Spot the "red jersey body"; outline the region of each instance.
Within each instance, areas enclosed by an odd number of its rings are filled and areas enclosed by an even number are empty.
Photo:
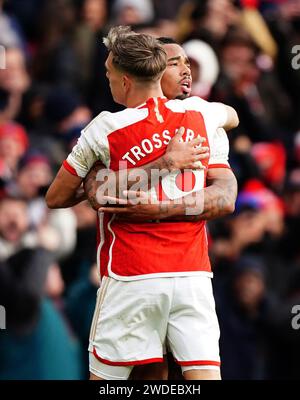
[[[184,140],[188,141],[200,135],[206,138],[205,146],[210,147],[210,157],[202,163],[209,168],[228,167],[228,141],[226,133],[217,130],[226,123],[227,114],[224,105],[217,103],[209,103],[197,97],[192,97],[185,100],[168,100],[164,98],[152,98],[138,108],[125,110],[117,113],[103,112],[84,129],[78,142],[63,165],[72,173],[84,178],[96,160],[100,159],[110,170],[119,170],[122,161],[122,168],[138,168],[155,160],[163,155],[171,139],[181,126],[185,127]],[[154,277],[181,276],[200,274],[212,274],[208,253],[205,225],[204,221],[192,222],[128,223],[120,222],[111,214],[99,213],[99,239],[97,257],[101,276],[110,276],[118,280],[134,280]],[[150,191],[157,199],[179,199],[189,193],[202,190],[205,184],[207,170],[187,171],[184,177],[182,173],[172,173],[162,179],[159,186]]]

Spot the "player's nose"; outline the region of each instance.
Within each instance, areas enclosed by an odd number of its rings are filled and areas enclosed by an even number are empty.
[[[183,64],[182,68],[181,73],[183,76],[190,77],[191,75],[191,71],[189,66],[185,64]]]

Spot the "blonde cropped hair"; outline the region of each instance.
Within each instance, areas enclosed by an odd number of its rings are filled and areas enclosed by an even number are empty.
[[[103,40],[103,42],[107,48],[112,54],[112,60],[115,67],[121,71],[130,74],[135,78],[142,81],[157,81],[161,76],[167,65],[167,55],[161,44],[153,37],[149,35],[136,33],[132,31],[130,27],[126,26],[118,26],[110,29],[107,36]]]

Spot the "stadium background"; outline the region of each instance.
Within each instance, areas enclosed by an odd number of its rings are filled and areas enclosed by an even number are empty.
[[[8,0],[0,2],[0,43],[5,49],[6,68],[0,69],[0,302],[6,309],[6,330],[0,330],[0,379],[85,379],[88,373],[87,342],[98,282],[95,268],[96,214],[85,202],[67,210],[48,210],[43,197],[51,180],[86,124],[102,110],[116,111],[120,109],[111,99],[104,69],[105,51],[100,39],[111,25],[130,24],[135,30],[159,36],[172,36],[183,45],[191,61],[193,77],[193,93],[209,100],[224,102],[236,108],[240,118],[240,127],[230,132],[230,162],[239,182],[239,194],[234,215],[208,223],[209,245],[214,274],[214,290],[221,331],[222,379],[296,379],[300,377],[300,333],[296,307],[300,302],[300,59],[300,0],[188,0]],[[4,53],[1,46],[2,66]]]

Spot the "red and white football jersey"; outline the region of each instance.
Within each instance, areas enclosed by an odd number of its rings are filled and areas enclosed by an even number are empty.
[[[184,100],[169,100],[165,98],[152,98],[137,108],[129,108],[117,113],[102,112],[83,130],[81,136],[63,165],[71,173],[84,178],[96,160],[101,160],[106,167],[112,170],[119,170],[119,162],[123,161],[128,169],[140,167],[161,157],[165,152],[169,142],[181,126],[185,127],[184,140],[188,141],[200,135],[206,138],[204,145],[210,147],[210,157],[202,163],[209,168],[229,168],[228,159],[229,146],[226,132],[222,128],[228,120],[225,105],[218,103],[210,103],[195,96]],[[208,254],[206,230],[204,221],[195,222],[127,223],[116,220],[114,215],[99,212],[98,218],[99,228],[99,240],[97,254],[97,259],[101,276],[107,276],[124,281],[158,277],[181,276],[200,274],[212,275]],[[177,199],[205,187],[206,170],[193,170],[185,173],[189,175],[187,180],[179,173],[172,173],[163,178],[159,186],[150,191],[160,199]]]

